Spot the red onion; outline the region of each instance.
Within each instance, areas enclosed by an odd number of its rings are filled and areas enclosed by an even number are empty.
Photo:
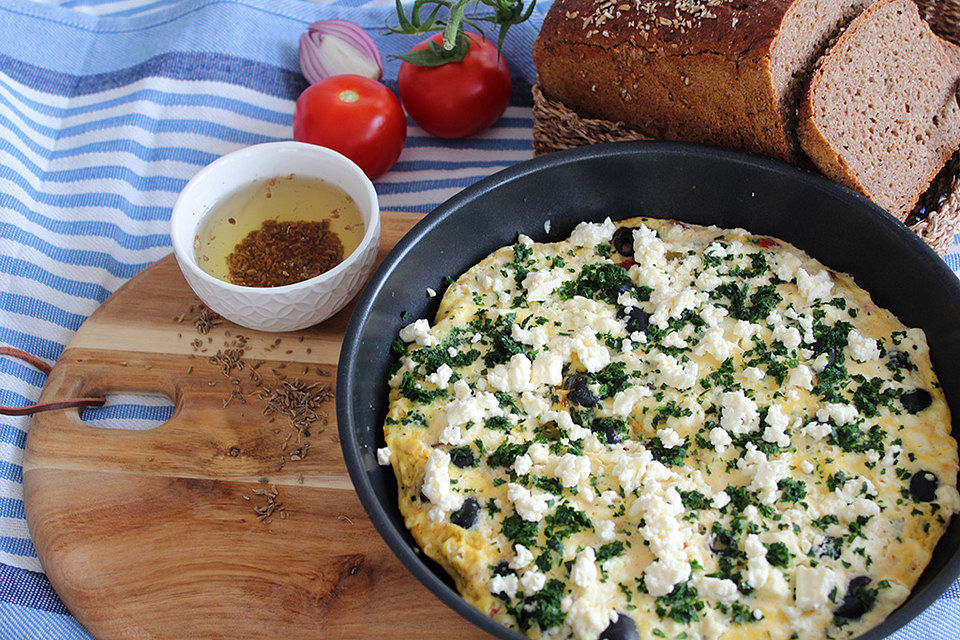
[[[309,25],[307,32],[300,36],[299,55],[301,71],[311,85],[331,76],[347,74],[358,74],[378,81],[382,74],[382,58],[377,46],[364,29],[352,22],[344,20],[322,20]]]

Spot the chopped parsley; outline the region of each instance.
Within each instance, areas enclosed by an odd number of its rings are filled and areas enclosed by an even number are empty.
[[[500,416],[494,416],[484,420],[484,427],[491,430],[509,432],[513,426],[506,417]]]
[[[544,476],[534,475],[532,478],[532,483],[534,487],[543,491],[556,495],[562,494],[563,490],[562,484],[560,482],[557,478],[549,478]]]
[[[538,531],[538,523],[525,520],[516,512],[502,520],[501,532],[505,537],[516,544],[520,544],[529,548],[534,546]]]
[[[405,372],[399,386],[400,394],[414,402],[427,404],[433,402],[436,398],[446,396],[447,392],[441,389],[429,390],[422,389],[415,380],[414,376],[409,372]]]
[[[731,621],[735,624],[741,624],[749,622],[754,622],[757,620],[754,616],[751,608],[739,602],[733,602],[729,608]]]
[[[746,487],[740,486],[734,486],[730,485],[724,490],[730,498],[729,506],[733,513],[740,513],[748,506],[753,503],[752,496]]]
[[[628,428],[625,420],[617,418],[604,417],[595,419],[592,423],[591,429],[597,434],[599,440],[605,444],[612,444],[618,440],[615,439],[623,440]],[[614,435],[616,439],[610,437]]]
[[[666,618],[682,624],[689,624],[699,620],[699,612],[704,609],[704,603],[697,598],[699,592],[688,582],[677,584],[669,594],[656,598],[655,602],[657,615],[662,619]]]
[[[769,544],[764,543],[767,548],[766,558],[769,564],[776,567],[787,568],[791,555],[785,543],[781,542],[774,542]]]
[[[828,402],[843,403],[845,399],[839,394],[847,387],[849,380],[849,374],[845,366],[838,360],[835,362],[830,362],[817,376],[817,380],[812,390],[813,394]]]
[[[492,320],[484,314],[474,319],[470,324],[470,329],[484,336],[491,346],[483,357],[484,363],[488,368],[498,364],[507,363],[513,355],[522,353],[532,361],[536,355],[528,347],[512,338],[512,327],[515,321],[515,314],[504,315]]]
[[[878,377],[874,377],[868,380],[863,375],[856,375],[851,379],[861,384],[853,393],[853,402],[860,413],[869,418],[877,416],[882,408],[893,408],[893,404],[900,394],[895,388],[882,389],[886,381]]]
[[[448,349],[457,347],[464,342],[460,334],[464,332],[461,330],[436,346],[426,346],[409,352],[410,358],[423,366],[426,374],[434,373],[441,365],[445,364],[454,369],[469,366],[481,355],[477,349],[472,348],[467,351],[459,351],[452,357]]]
[[[625,388],[628,384],[629,376],[625,371],[625,363],[621,361],[617,361],[609,364],[595,373],[588,373],[586,372],[582,374],[594,381],[598,386],[598,397],[602,399],[614,396],[617,393]]]
[[[487,463],[491,468],[504,467],[509,468],[513,465],[517,457],[525,453],[529,447],[531,443],[523,443],[515,444],[503,441],[494,452],[487,457]]]
[[[617,540],[600,546],[596,553],[596,562],[601,563],[611,558],[622,555],[624,551],[624,542]]]
[[[849,477],[841,470],[839,470],[827,477],[827,486],[830,491],[834,491],[838,488],[842,488]]]
[[[812,521],[811,524],[815,527],[822,530],[826,530],[829,525],[834,524],[838,524],[839,520],[837,516],[832,514],[828,514]]]
[[[517,606],[507,603],[507,612],[514,616],[521,631],[526,632],[535,624],[539,627],[542,632],[563,623],[566,615],[562,609],[561,604],[565,591],[565,586],[560,580],[550,579],[540,591],[526,598]]]
[[[786,349],[782,343],[775,342],[768,347],[759,337],[753,337],[754,347],[744,353],[747,366],[758,367],[762,366],[766,368],[766,373],[774,378],[778,385],[782,385],[791,368],[797,366],[798,362],[795,358],[789,357],[786,353]]]
[[[707,508],[709,505],[709,501],[704,494],[696,490],[692,490],[690,491],[680,491],[682,502],[685,508],[691,510],[699,510]]]
[[[884,450],[883,437],[883,430],[877,425],[872,425],[867,431],[863,431],[858,424],[834,425],[831,433],[827,438],[827,443],[835,445],[848,452],[863,452],[873,448],[882,454]]]
[[[522,282],[526,277],[529,272],[529,267],[533,265],[534,261],[532,257],[532,248],[528,245],[518,241],[513,245],[514,257],[514,261],[508,264],[514,269],[514,277],[519,289],[522,285]]]
[[[735,369],[733,359],[728,357],[717,369],[701,379],[700,383],[703,388],[707,389],[713,386],[719,387],[725,390],[731,390],[739,387],[734,378]]]
[[[748,296],[748,289],[746,285],[741,286],[731,282],[722,284],[711,292],[711,298],[716,299],[726,297],[730,303],[726,307],[731,317],[752,322],[758,322],[766,318],[769,314],[783,299],[774,285],[765,285],[758,287],[756,291]]]
[[[647,301],[652,291],[649,287],[643,287],[635,288],[625,269],[619,265],[608,263],[592,263],[584,266],[576,280],[564,282],[557,291],[561,300],[568,300],[578,295],[585,298],[602,300],[615,306],[620,293],[629,289],[633,289],[634,296],[640,301]]]
[[[654,459],[667,466],[680,466],[684,464],[688,446],[686,439],[683,445],[670,448],[666,448],[663,444],[660,438],[654,438],[646,442],[646,447],[650,450]]]
[[[795,503],[801,501],[807,494],[805,482],[796,480],[792,478],[783,478],[778,483],[778,487],[781,491],[781,501]]]
[[[751,262],[751,266],[748,270],[738,266],[729,270],[729,275],[738,276],[747,279],[759,276],[767,272],[769,269],[765,254],[761,251],[759,252],[747,254]]]
[[[670,400],[666,404],[659,406],[654,415],[652,426],[655,428],[661,423],[666,421],[668,417],[685,417],[694,415],[689,408],[678,406],[675,400]]]
[[[557,507],[554,512],[546,517],[547,531],[548,536],[555,535],[562,538],[577,533],[582,530],[592,528],[592,523],[586,514],[565,503],[561,503]]]

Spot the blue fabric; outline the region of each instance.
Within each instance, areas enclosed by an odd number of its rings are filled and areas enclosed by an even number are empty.
[[[320,18],[350,18],[375,35],[386,60],[386,82],[394,88],[399,64],[388,57],[407,51],[415,39],[379,34],[386,19],[392,15],[392,2],[333,0],[319,6],[297,0],[55,0],[44,5],[23,0],[5,0],[0,7],[0,344],[14,346],[54,362],[80,324],[122,283],[170,251],[167,221],[176,194],[198,169],[223,154],[249,144],[289,138],[294,99],[305,85],[297,70],[297,41],[306,24]],[[463,141],[443,141],[426,135],[411,123],[407,145],[396,167],[376,183],[383,209],[426,211],[477,179],[531,156],[530,84],[535,76],[529,54],[547,4],[540,3],[530,23],[513,29],[504,52],[514,74],[514,100],[501,122],[480,136]],[[0,639],[90,638],[56,596],[42,572],[24,521],[21,465],[29,418],[0,417]],[[165,399],[115,397],[108,406],[83,413],[88,423],[106,427],[118,421],[145,428],[168,418],[172,409]],[[956,585],[920,618],[896,635],[897,640],[956,638],[960,633],[960,589]],[[37,370],[8,358],[0,358],[0,404],[21,405],[36,401],[45,379]],[[960,250],[956,245],[946,261],[960,271]]]

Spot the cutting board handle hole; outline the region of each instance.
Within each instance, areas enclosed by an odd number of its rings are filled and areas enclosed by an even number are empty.
[[[89,426],[100,428],[132,430],[147,430],[156,428],[168,421],[174,413],[175,404],[169,397],[159,394],[114,393],[105,395],[107,401],[102,406],[82,409],[81,420]]]

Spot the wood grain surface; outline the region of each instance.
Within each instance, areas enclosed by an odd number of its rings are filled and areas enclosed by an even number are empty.
[[[268,401],[257,395],[295,380],[334,389],[338,352],[352,306],[314,328],[286,334],[259,333],[224,322],[202,335],[194,324],[199,302],[184,281],[171,255],[136,276],[106,301],[80,328],[48,378],[40,402],[118,392],[164,393],[176,403],[172,419],[152,430],[103,429],[85,425],[76,409],[37,414],[27,437],[24,471],[26,518],[42,567],[70,611],[98,640],[281,638],[287,640],[330,638],[490,638],[443,605],[405,570],[377,534],[356,497],[341,456],[332,398],[321,405],[321,417],[298,436],[287,416],[263,413]],[[379,260],[421,216],[384,213]],[[209,358],[243,335],[243,369],[226,374]],[[263,521],[253,507],[264,509],[274,488],[282,508]],[[236,385],[230,378],[237,378],[242,399],[229,397]],[[307,442],[309,447],[304,458],[291,453]]]

